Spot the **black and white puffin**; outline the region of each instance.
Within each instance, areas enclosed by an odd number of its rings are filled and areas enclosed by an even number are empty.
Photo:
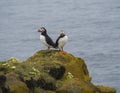
[[[63,48],[65,44],[66,44],[68,40],[68,35],[67,37],[63,31],[61,31],[60,35],[57,39],[55,45],[56,48],[60,48],[58,49],[61,50],[63,52],[64,52]]]
[[[47,31],[44,27],[40,27],[42,28],[38,29],[38,32],[41,32],[40,36],[40,40],[44,45],[48,47],[48,51],[50,48],[54,48],[55,45],[52,39],[48,36]]]

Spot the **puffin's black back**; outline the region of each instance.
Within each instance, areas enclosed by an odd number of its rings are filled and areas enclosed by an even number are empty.
[[[46,42],[50,45],[54,47],[55,45],[52,39],[46,34],[45,36],[46,38]]]

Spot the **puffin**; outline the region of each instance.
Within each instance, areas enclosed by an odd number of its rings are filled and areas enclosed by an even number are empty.
[[[62,30],[59,36],[56,41],[55,46],[55,47],[59,49],[60,51],[65,52],[63,49],[64,45],[66,44],[68,40],[68,36],[66,35],[65,34]]]
[[[55,44],[52,39],[48,36],[47,31],[45,28],[46,27],[40,27],[42,28],[38,29],[38,32],[41,32],[40,36],[40,40],[46,47],[47,45],[48,51],[50,48],[54,48]]]

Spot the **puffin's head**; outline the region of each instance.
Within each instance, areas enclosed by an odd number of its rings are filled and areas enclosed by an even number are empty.
[[[65,33],[62,31],[61,30],[60,36],[63,37],[65,36]]]
[[[42,28],[38,29],[38,32],[45,33],[46,33],[46,29],[44,27],[40,27]]]

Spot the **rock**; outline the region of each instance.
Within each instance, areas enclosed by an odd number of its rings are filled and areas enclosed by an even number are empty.
[[[102,86],[95,86],[91,81],[91,77],[89,76],[89,72],[85,63],[83,59],[81,58],[74,57],[74,56],[68,53],[64,53],[64,55],[62,52],[55,50],[43,50],[36,52],[34,55],[25,60],[26,61],[21,62],[15,58],[12,58],[6,61],[2,62],[0,62],[0,93],[44,93],[116,93],[115,89],[113,88]]]
[[[1,92],[0,93],[10,93],[10,91],[9,87],[6,86],[6,76],[4,75],[0,75],[0,90]]]
[[[70,79],[63,81],[63,85],[59,88],[58,87],[57,93],[101,93],[98,88],[93,85],[93,84],[89,82],[89,83],[83,80],[79,80],[78,78],[74,78]]]
[[[29,80],[25,80],[25,83],[30,90],[31,91],[34,93],[35,88],[37,83],[36,80],[34,80],[31,76],[31,79]]]
[[[0,88],[5,86],[6,78],[6,76],[4,75],[0,75]]]
[[[37,80],[37,83],[38,87],[39,87],[45,90],[56,90],[56,81],[51,77],[49,76],[45,77],[47,76],[42,76]]]
[[[105,86],[100,85],[96,86],[101,92],[102,93],[116,93],[116,90],[113,88],[106,86]]]
[[[27,86],[24,82],[20,81],[19,76],[19,75],[13,72],[9,72],[11,73],[7,73],[6,75],[7,79],[6,82],[6,86],[8,86],[10,90],[10,93],[29,93],[29,90]]]
[[[60,65],[59,68],[54,67],[50,69],[49,74],[50,75],[54,78],[57,79],[61,79],[63,76],[65,72],[65,67]]]

